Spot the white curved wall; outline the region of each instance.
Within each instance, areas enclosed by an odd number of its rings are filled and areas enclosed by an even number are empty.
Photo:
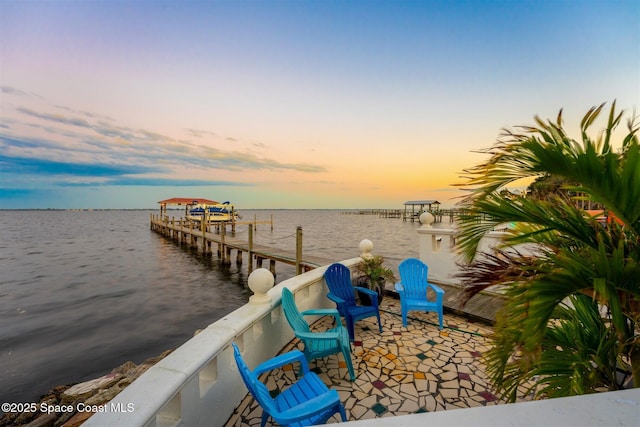
[[[326,298],[327,290],[323,277],[326,266],[305,273],[284,281],[269,290],[270,301],[266,303],[248,303],[221,319],[210,325],[151,368],[113,399],[105,408],[115,410],[96,414],[87,420],[84,426],[222,426],[247,392],[233,359],[231,343],[237,342],[248,364],[252,367],[276,355],[294,336],[281,310],[281,291],[284,286],[291,289],[296,298],[296,302],[301,311],[313,308],[334,308],[335,304]],[[359,263],[360,257],[340,262],[350,267]]]

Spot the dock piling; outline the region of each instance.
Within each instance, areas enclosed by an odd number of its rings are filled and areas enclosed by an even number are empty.
[[[295,264],[296,268],[296,274],[298,275],[302,273],[302,227],[298,226],[296,229],[296,260]]]

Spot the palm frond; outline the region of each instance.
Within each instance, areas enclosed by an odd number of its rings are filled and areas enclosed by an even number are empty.
[[[469,298],[480,290],[498,284],[504,287],[508,299],[498,314],[494,348],[488,357],[492,380],[505,396],[514,397],[522,382],[531,378],[531,371],[546,379],[541,392],[546,395],[590,392],[600,387],[611,387],[610,374],[623,355],[631,360],[635,385],[640,386],[640,268],[640,147],[637,134],[640,128],[635,116],[628,123],[628,134],[623,138],[620,152],[613,149],[612,136],[624,117],[613,102],[604,131],[592,138],[590,130],[603,111],[605,104],[590,108],[580,123],[580,141],[570,138],[564,129],[561,109],[555,121],[534,118],[535,126],[522,126],[503,132],[495,145],[484,152],[490,157],[486,162],[465,170],[467,196],[459,204],[467,213],[461,217],[456,238],[467,265],[461,277],[467,288],[463,297]],[[551,195],[541,199],[525,198],[505,199],[499,191],[516,180],[559,176],[565,183],[563,192],[572,196]],[[482,240],[488,233],[508,223],[502,247],[494,254],[477,255]],[[578,198],[603,206],[606,218],[604,222],[588,215],[575,204]],[[585,298],[594,305],[606,307],[610,317],[603,328],[602,319],[593,317]],[[576,352],[562,337],[573,335],[583,348],[598,347],[603,351]],[[512,247],[533,246],[533,256],[525,257]],[[558,310],[568,298],[576,305],[569,311]],[[598,339],[591,343],[590,334]],[[607,365],[594,369],[594,365]]]

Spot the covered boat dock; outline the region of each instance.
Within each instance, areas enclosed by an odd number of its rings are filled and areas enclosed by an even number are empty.
[[[413,201],[408,201],[404,203],[404,208],[403,221],[409,220],[412,222],[416,221],[422,213],[427,212],[434,213],[434,217],[435,215],[440,209],[440,202],[436,200],[417,200]],[[409,212],[409,207],[412,209]]]
[[[164,200],[158,202],[160,205],[160,217],[163,218],[167,217],[167,212],[168,206],[185,206],[185,218],[188,214],[188,211],[194,206],[199,204],[204,205],[219,205],[220,202],[202,198],[172,198]]]

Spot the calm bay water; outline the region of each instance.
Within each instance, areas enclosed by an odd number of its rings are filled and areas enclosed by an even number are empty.
[[[245,303],[251,294],[246,285],[248,275],[246,257],[243,266],[219,264],[217,257],[207,257],[163,238],[149,229],[150,214],[158,211],[0,211],[0,402],[33,402],[52,387],[91,379],[105,374],[126,361],[138,363],[184,343],[197,330],[206,326]],[[265,224],[259,224],[254,236],[257,243],[294,250],[296,225],[303,227],[303,252],[338,261],[359,256],[359,241],[366,238],[374,242],[374,253],[385,256],[388,266],[396,270],[402,259],[418,255],[417,223],[368,215],[348,215],[336,210],[261,210],[241,212],[244,220],[268,220],[273,214],[274,230]],[[277,282],[293,276],[295,267],[277,264]],[[238,226],[236,236],[247,236],[247,226]],[[175,210],[175,218],[183,212]]]

